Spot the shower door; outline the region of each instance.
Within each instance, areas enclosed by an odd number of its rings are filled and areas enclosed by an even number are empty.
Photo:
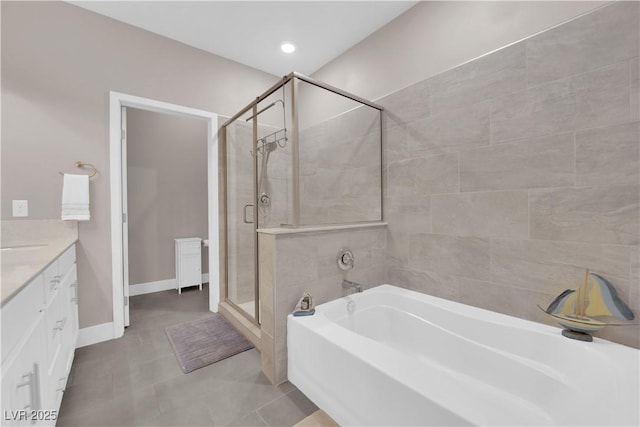
[[[257,300],[257,234],[255,192],[255,161],[252,153],[254,149],[254,134],[252,121],[247,122],[244,117],[237,119],[226,127],[226,216],[226,266],[227,300],[235,305],[256,323],[260,323]]]
[[[256,323],[260,324],[260,307],[258,283],[258,229],[287,226],[291,225],[291,211],[292,189],[291,180],[292,158],[291,142],[292,130],[286,127],[292,120],[292,106],[288,95],[292,90],[291,84],[287,83],[262,98],[224,127],[226,184],[226,279],[227,287],[226,298]]]

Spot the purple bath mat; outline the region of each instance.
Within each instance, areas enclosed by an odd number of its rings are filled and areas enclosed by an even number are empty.
[[[165,331],[173,347],[178,362],[184,373],[189,373],[195,370],[253,348],[253,344],[243,336],[220,314],[214,314],[201,319],[167,327]]]

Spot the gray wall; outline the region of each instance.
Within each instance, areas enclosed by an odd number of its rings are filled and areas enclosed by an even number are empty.
[[[208,234],[207,149],[207,121],[151,112],[132,108],[127,108],[127,154],[129,254],[129,285],[175,278],[174,238],[195,237],[206,239]],[[202,273],[208,272],[208,251],[203,247]]]
[[[530,36],[595,8],[608,2],[586,1],[422,1],[385,26],[314,73],[313,77],[368,99],[376,99],[514,42]],[[311,98],[316,116],[323,116],[331,105]]]
[[[91,221],[79,223],[78,261],[80,326],[85,327],[112,321],[112,295],[110,229],[108,114],[109,91],[112,90],[206,110],[230,116],[276,81],[275,77],[62,2],[2,2],[2,47],[2,219],[10,219],[11,199],[29,199],[31,219],[60,218],[61,180],[57,171],[71,171],[76,160],[94,163],[100,172],[91,182]]]
[[[638,268],[639,220],[639,118],[638,105],[639,3],[622,1],[455,68],[426,79],[378,100],[387,110],[386,172],[387,176],[386,207],[389,277],[392,284],[536,321],[552,323],[535,305],[547,306],[563,289],[579,287],[586,267],[608,278],[631,308],[640,316]],[[598,335],[632,346],[640,346],[638,327],[607,328]]]

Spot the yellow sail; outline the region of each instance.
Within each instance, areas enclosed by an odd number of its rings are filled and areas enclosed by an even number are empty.
[[[590,317],[601,316],[614,316],[605,303],[603,296],[601,287],[597,284],[591,283],[589,284],[588,297],[586,305],[585,315]]]
[[[553,301],[545,311],[549,314],[560,316],[568,316],[572,318],[607,316],[619,317],[629,320],[634,318],[633,312],[619,298],[615,289],[608,281],[595,273],[590,273],[588,282],[584,285],[575,290],[566,290]]]

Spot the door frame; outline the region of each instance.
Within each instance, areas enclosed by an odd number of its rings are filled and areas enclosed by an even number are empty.
[[[123,222],[123,199],[123,169],[127,166],[122,164],[122,135],[121,131],[122,121],[121,113],[122,107],[130,107],[148,111],[207,120],[208,199],[209,281],[209,310],[217,313],[220,300],[219,283],[219,249],[218,172],[218,142],[217,127],[218,115],[210,112],[132,95],[110,91],[109,96],[110,185],[111,211],[111,250],[113,302],[113,337],[118,338],[124,335],[124,279],[123,238],[122,234]]]

